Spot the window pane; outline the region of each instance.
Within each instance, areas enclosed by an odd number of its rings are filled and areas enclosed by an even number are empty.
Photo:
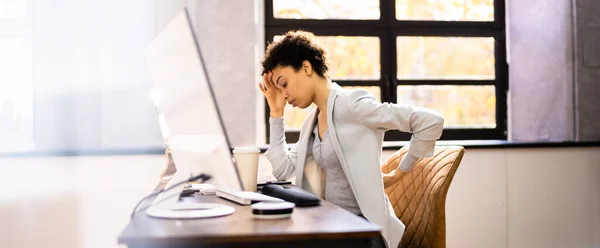
[[[31,49],[28,40],[18,37],[0,37],[0,68],[3,68],[0,77],[0,152],[13,152],[33,149],[33,102]]]
[[[494,79],[495,75],[494,38],[488,37],[481,38],[461,37],[397,37],[397,79]]]
[[[329,75],[332,80],[379,80],[381,68],[380,65],[380,43],[378,37],[341,36],[315,36],[315,42],[324,48],[326,53],[326,59],[329,65]],[[284,36],[275,36],[273,40],[277,41]]]
[[[494,9],[493,0],[461,0],[439,1],[407,0],[396,0],[396,19],[401,20],[420,20],[443,21],[494,21]]]
[[[28,0],[2,0],[4,1],[0,1],[0,19],[17,18],[21,18],[25,17],[26,13],[26,1]]]
[[[494,86],[427,86],[399,86],[397,89],[397,99],[398,103],[409,104],[420,107],[424,107],[434,109],[442,113],[445,119],[445,127],[456,128],[496,128],[495,111],[496,99]]]
[[[374,20],[380,19],[379,0],[273,0],[273,17],[281,19],[350,19],[354,20],[365,19],[376,19]]]
[[[291,106],[293,105],[286,104],[284,118],[285,116],[285,127],[286,131],[290,131],[294,130],[298,131],[301,127],[308,114],[317,106],[313,104],[305,109],[295,108]],[[377,101],[381,101],[380,87],[372,86],[367,87],[365,86],[345,86],[342,88],[351,89],[356,89],[361,88],[365,89],[370,92],[374,95]]]

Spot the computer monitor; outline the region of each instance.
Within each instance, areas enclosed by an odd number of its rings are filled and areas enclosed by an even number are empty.
[[[201,173],[210,175],[212,179],[207,182],[220,189],[235,191],[242,191],[242,185],[232,158],[230,150],[230,145],[214,95],[205,64],[196,40],[187,11],[185,8],[161,31],[145,50],[147,62],[153,83],[153,99],[159,115],[163,118],[162,131],[165,139],[171,151],[177,170],[166,187]],[[167,208],[176,204],[182,187],[160,194],[154,202]],[[157,208],[148,210],[148,214]]]

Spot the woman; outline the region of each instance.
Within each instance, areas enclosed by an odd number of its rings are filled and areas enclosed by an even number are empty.
[[[296,185],[315,194],[322,196],[328,201],[365,218],[381,227],[381,233],[384,240],[374,241],[372,246],[384,248],[384,242],[390,247],[397,247],[405,228],[395,214],[384,191],[384,186],[390,186],[410,170],[416,161],[420,158],[432,156],[436,140],[441,136],[443,125],[443,116],[432,110],[402,105],[378,102],[367,90],[347,90],[332,82],[327,77],[328,67],[325,58],[325,51],[313,42],[314,34],[301,31],[291,31],[286,33],[283,39],[268,46],[263,63],[263,83],[259,83],[258,87],[266,98],[270,109],[270,147],[265,154],[273,167],[273,173],[278,180],[287,180],[295,176]],[[412,133],[408,154],[402,160],[398,169],[382,177],[380,169],[380,162],[384,132],[393,129]],[[296,107],[305,109],[314,103],[317,107],[308,116],[302,126],[299,140],[294,148],[288,151],[284,135],[283,115],[286,102]]]

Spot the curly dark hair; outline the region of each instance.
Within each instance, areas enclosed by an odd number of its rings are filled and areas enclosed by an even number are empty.
[[[302,62],[306,60],[310,63],[317,75],[324,77],[327,75],[328,67],[325,57],[325,50],[321,47],[313,42],[314,34],[310,32],[302,31],[289,31],[284,34],[283,39],[269,44],[266,50],[265,57],[262,63],[263,69],[263,73],[266,73],[278,66],[292,66],[297,72],[302,66]]]

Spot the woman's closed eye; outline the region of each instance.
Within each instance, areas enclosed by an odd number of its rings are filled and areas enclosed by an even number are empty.
[[[280,86],[278,87],[285,88],[287,87],[287,82],[282,80],[283,81],[278,84]]]

